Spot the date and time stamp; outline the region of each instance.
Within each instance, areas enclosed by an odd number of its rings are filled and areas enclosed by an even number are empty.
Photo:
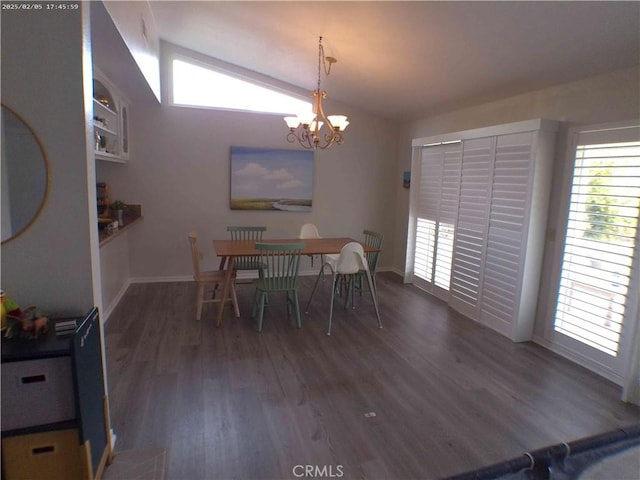
[[[30,10],[37,11],[37,10],[44,11],[69,11],[78,10],[80,7],[80,2],[53,2],[25,1],[21,2],[7,1],[0,1],[0,10],[6,13],[9,11],[26,11]]]

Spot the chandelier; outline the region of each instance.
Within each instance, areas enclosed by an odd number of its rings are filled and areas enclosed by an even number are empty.
[[[337,59],[329,56],[325,57],[322,43],[322,39],[320,35],[319,40],[317,89],[312,93],[314,103],[312,112],[283,118],[290,130],[287,136],[288,142],[293,143],[297,140],[301,146],[307,149],[325,149],[335,144],[342,144],[344,140],[343,133],[349,123],[345,115],[325,115],[321,101],[327,97],[327,92],[320,89],[321,79],[321,67],[324,68],[325,75],[329,76],[332,64],[336,63]],[[323,130],[325,124],[327,128]]]

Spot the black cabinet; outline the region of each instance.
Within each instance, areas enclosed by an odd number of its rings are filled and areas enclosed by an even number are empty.
[[[2,340],[2,387],[1,392],[2,464],[3,478],[7,480],[28,478],[92,480],[100,477],[111,453],[107,401],[104,385],[101,328],[97,309],[93,308],[85,317],[75,318],[77,329],[66,335],[56,335],[54,323],[71,319],[52,320],[48,335],[36,340]]]

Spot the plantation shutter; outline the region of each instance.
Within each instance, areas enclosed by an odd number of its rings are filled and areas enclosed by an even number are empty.
[[[625,313],[630,300],[637,301],[638,292],[629,290],[634,250],[637,246],[640,190],[640,130],[637,126],[607,130],[581,132],[578,136],[563,258],[554,325],[554,331],[567,336],[614,358],[618,355]]]
[[[454,249],[452,282],[451,287],[451,305],[457,310],[473,319],[478,320],[481,290],[482,273],[485,253],[489,210],[492,186],[491,176],[495,146],[495,137],[465,140],[463,146],[457,226]]]
[[[409,272],[404,278],[438,296],[459,312],[496,330],[515,341],[526,341],[532,339],[546,234],[546,225],[557,122],[538,119],[413,140],[414,152],[412,168],[425,191],[412,192],[406,265]],[[459,140],[454,149],[445,143]],[[419,200],[425,203],[419,208],[415,208]]]
[[[531,160],[534,131],[497,137],[496,153],[493,172],[493,185],[487,244],[487,252],[484,272],[481,314],[483,323],[488,323],[499,329],[503,323],[511,323],[520,304],[522,263],[525,257],[523,250],[526,244],[523,240],[528,222],[530,204],[529,199],[532,171],[535,166]]]
[[[456,143],[424,147],[422,153],[417,211],[416,241],[414,263],[414,275],[423,281],[423,287],[445,299],[448,295],[451,271],[454,231],[457,215],[460,174],[460,142]]]

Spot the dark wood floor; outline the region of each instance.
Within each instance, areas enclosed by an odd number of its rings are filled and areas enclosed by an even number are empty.
[[[517,344],[459,315],[390,272],[377,275],[383,330],[378,329],[372,305],[364,296],[355,310],[336,309],[332,336],[325,336],[330,289],[328,280],[320,289],[300,331],[286,315],[282,301],[272,294],[263,332],[258,334],[250,317],[251,285],[238,286],[242,318],[233,320],[227,312],[221,329],[213,327],[216,306],[205,305],[202,322],[195,321],[195,285],[189,283],[133,284],[105,326],[112,425],[117,435],[116,452],[136,448],[167,447],[167,480],[228,479],[294,479],[295,465],[325,467],[325,477],[372,479],[434,479],[495,463],[544,446],[588,436],[640,422],[640,408],[619,401],[619,387],[533,343]],[[314,278],[302,277],[300,298],[304,309]]]

